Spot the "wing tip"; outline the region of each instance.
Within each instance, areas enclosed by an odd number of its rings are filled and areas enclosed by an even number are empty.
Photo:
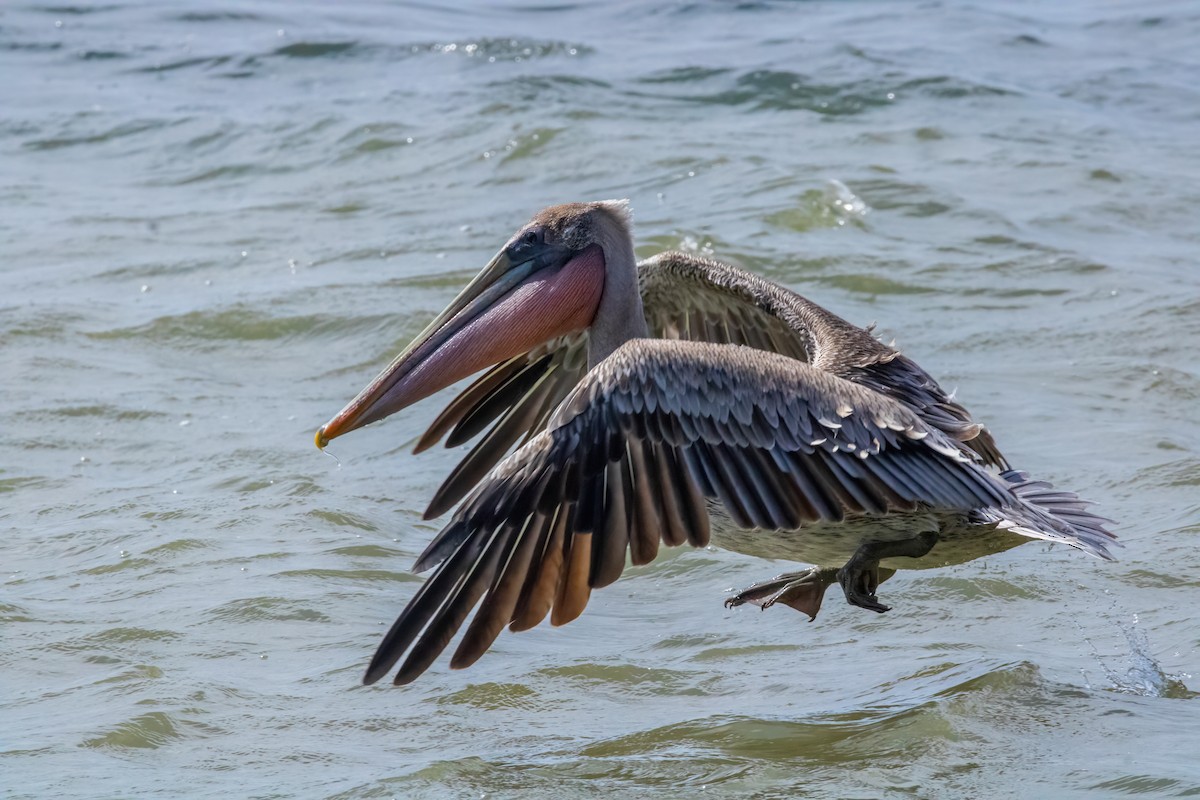
[[[378,651],[365,671],[362,678],[362,685],[367,686],[373,685],[387,675],[391,668],[394,662],[385,664],[380,660]]]

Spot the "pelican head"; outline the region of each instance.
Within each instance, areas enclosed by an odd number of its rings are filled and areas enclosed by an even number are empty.
[[[522,227],[452,302],[391,363],[340,412],[316,432],[316,445],[321,448],[338,436],[384,418],[477,371],[527,351],[553,338],[589,328],[600,306],[606,283],[607,265],[617,249],[624,260],[632,260],[626,201],[561,204],[545,209]]]

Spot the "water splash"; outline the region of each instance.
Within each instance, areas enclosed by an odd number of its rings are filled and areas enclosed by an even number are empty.
[[[774,213],[766,217],[766,222],[799,232],[804,232],[815,229],[843,227],[850,225],[861,227],[865,224],[865,218],[871,210],[870,206],[844,183],[836,179],[829,179],[821,189],[810,189],[801,196],[797,205]]]
[[[1084,636],[1098,665],[1111,685],[1110,690],[1120,693],[1148,697],[1158,697],[1176,699],[1190,699],[1200,696],[1198,692],[1190,691],[1184,681],[1193,677],[1187,674],[1175,675],[1167,674],[1152,655],[1149,640],[1144,630],[1140,628],[1138,616],[1134,614],[1131,622],[1118,623],[1129,649],[1126,659],[1128,665],[1123,675],[1105,661],[1090,638]],[[1084,678],[1089,688],[1093,688],[1084,670]]]
[[[834,215],[839,218],[838,225],[844,225],[847,219],[861,219],[869,213],[870,207],[858,196],[843,183],[836,179],[829,179],[825,188],[825,198]]]

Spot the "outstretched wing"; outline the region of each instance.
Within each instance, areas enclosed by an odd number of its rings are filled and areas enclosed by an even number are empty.
[[[559,407],[544,430],[503,461],[481,483],[417,562],[417,571],[441,563],[388,632],[366,673],[366,683],[377,681],[407,652],[395,682],[409,683],[430,666],[482,597],[483,601],[450,662],[452,667],[469,666],[488,648],[505,625],[519,631],[536,625],[549,612],[555,625],[570,621],[582,612],[591,591],[619,578],[629,552],[635,565],[653,560],[661,543],[705,545],[709,539],[705,496],[720,501],[740,526],[790,530],[815,520],[841,520],[846,513],[881,513],[920,506],[962,510],[1007,505],[1015,500],[1006,485],[963,455],[955,443],[900,402],[791,358],[750,348],[678,341],[636,340],[626,344],[588,374]]]
[[[974,453],[986,464],[1006,466],[990,435],[919,366],[873,336],[787,288],[729,264],[679,252],[667,252],[639,263],[639,285],[648,326],[654,338],[743,345],[796,359],[850,381],[860,383],[910,406],[924,422],[942,431]],[[437,518],[458,503],[512,447],[544,429],[552,411],[582,379],[587,369],[587,336],[585,332],[556,340],[492,368],[460,394],[435,421],[417,444],[418,453],[445,437],[447,447],[464,443],[491,426],[438,489],[424,516]]]

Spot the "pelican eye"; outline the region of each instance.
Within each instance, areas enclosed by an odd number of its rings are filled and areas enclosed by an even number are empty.
[[[522,234],[518,242],[518,248],[524,251],[527,251],[544,243],[544,232],[540,229],[531,229]]]
[[[531,257],[535,248],[544,243],[544,232],[537,228],[528,230],[523,233],[510,245],[509,250],[510,258],[520,261]]]

